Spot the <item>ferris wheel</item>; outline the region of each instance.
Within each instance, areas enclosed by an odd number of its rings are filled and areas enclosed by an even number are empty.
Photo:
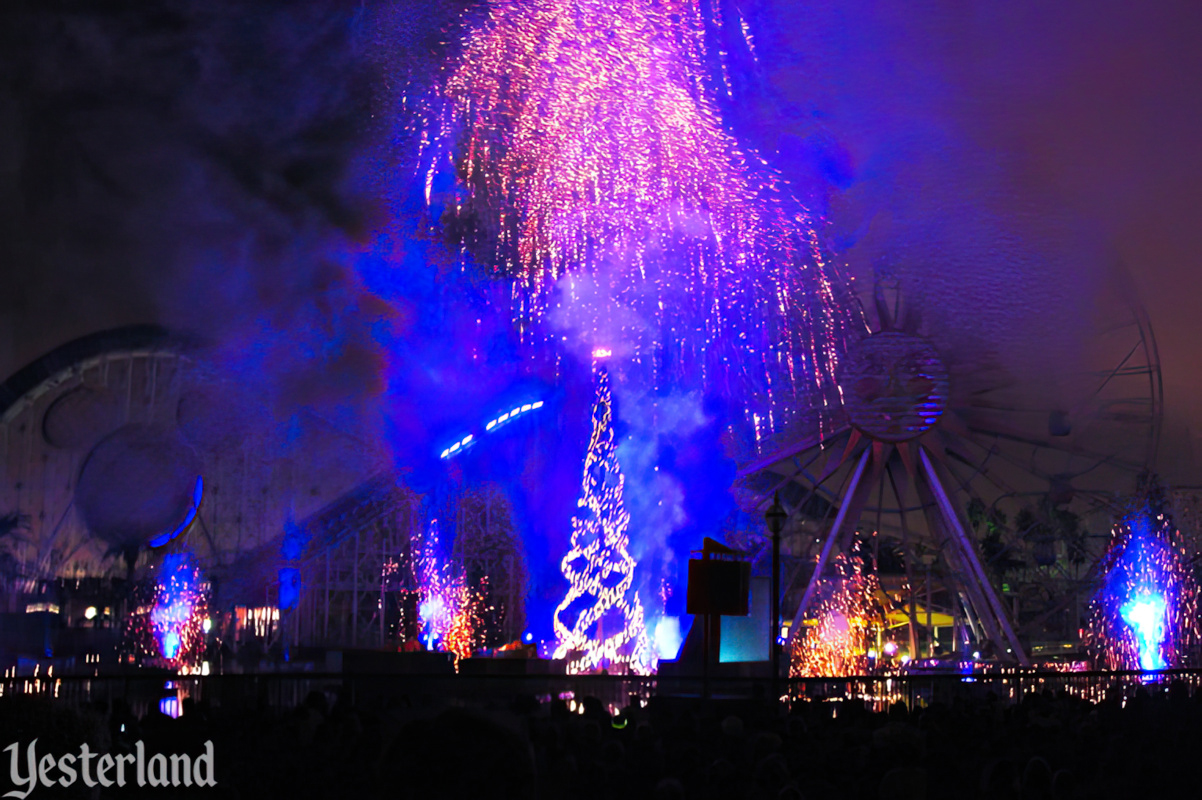
[[[741,467],[737,489],[745,506],[763,512],[778,492],[787,511],[784,609],[793,609],[789,638],[797,636],[834,559],[857,541],[869,542],[877,564],[893,561],[895,598],[909,631],[910,653],[936,653],[939,625],[952,632],[952,651],[989,650],[1001,659],[1023,663],[1076,637],[1113,516],[1141,476],[1154,471],[1162,418],[1161,368],[1150,323],[1123,273],[1115,272],[1097,305],[1096,317],[1081,337],[1076,363],[1062,366],[1053,377],[1014,374],[989,355],[974,356],[949,337],[931,336],[897,282],[878,280],[866,305],[875,321],[874,332],[849,347],[838,377],[843,403],[837,429],[818,439],[800,439]]]

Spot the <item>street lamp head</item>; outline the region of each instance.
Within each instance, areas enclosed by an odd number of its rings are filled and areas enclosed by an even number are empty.
[[[774,501],[765,514],[765,519],[770,532],[775,535],[782,531],[788,515],[780,503],[779,492],[775,492]]]

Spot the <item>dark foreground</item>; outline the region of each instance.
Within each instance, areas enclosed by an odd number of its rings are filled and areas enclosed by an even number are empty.
[[[887,712],[873,713],[857,702],[797,704],[790,713],[776,713],[761,701],[705,704],[695,699],[653,698],[645,708],[631,708],[612,718],[598,701],[586,700],[584,714],[574,713],[561,701],[549,704],[519,697],[502,708],[457,708],[436,697],[398,698],[359,708],[317,693],[289,710],[226,710],[187,703],[178,720],[153,711],[138,720],[119,702],[78,707],[36,697],[0,698],[0,747],[19,741],[23,776],[25,747],[36,737],[38,754],[78,753],[84,741],[96,752],[129,752],[140,739],[149,753],[201,753],[207,739],[214,743],[216,787],[89,789],[78,780],[67,789],[35,787],[29,798],[58,796],[260,798],[708,798],[905,799],[912,798],[1161,798],[1173,791],[1194,793],[1199,774],[1196,757],[1202,746],[1202,692],[1192,697],[1183,683],[1164,691],[1141,690],[1125,704],[1116,699],[1095,705],[1065,695],[1035,694],[1016,705],[1004,705],[992,698],[937,703],[911,713],[900,703]],[[0,755],[0,793],[11,790],[9,752]]]

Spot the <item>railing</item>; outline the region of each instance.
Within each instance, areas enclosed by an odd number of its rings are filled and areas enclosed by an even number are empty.
[[[789,680],[789,698],[832,702],[859,700],[878,710],[897,702],[913,707],[935,703],[953,703],[959,700],[983,701],[991,698],[1002,704],[1013,704],[1032,694],[1045,692],[1062,693],[1096,703],[1112,696],[1124,704],[1142,689],[1154,694],[1169,691],[1178,681],[1187,693],[1193,694],[1202,683],[1202,670],[1188,669],[1141,672],[1079,671],[1075,672],[1007,669],[997,671],[978,671],[959,673],[913,673],[895,676],[859,676],[843,678],[815,678],[793,679]]]
[[[138,716],[155,707],[176,714],[184,698],[224,707],[284,709],[301,704],[311,692],[321,692],[331,704],[339,700],[355,705],[400,702],[416,706],[433,702],[466,705],[504,705],[522,697],[544,702],[561,698],[574,707],[586,697],[594,697],[613,710],[654,697],[700,698],[704,692],[702,676],[562,675],[349,674],[293,672],[178,676],[137,673],[104,676],[8,677],[0,679],[0,698],[18,695],[48,697],[70,705],[123,702]],[[1012,704],[1033,693],[1064,692],[1096,703],[1111,695],[1124,703],[1142,689],[1154,694],[1177,690],[1176,684],[1192,695],[1202,684],[1202,670],[1167,670],[1152,672],[1045,672],[1015,669],[995,672],[946,673],[790,679],[782,682],[786,702],[809,701],[832,703],[832,713],[838,713],[838,704],[856,700],[880,711],[898,701],[910,707],[967,700]],[[710,696],[717,702],[768,698],[769,681],[761,678],[709,677]]]

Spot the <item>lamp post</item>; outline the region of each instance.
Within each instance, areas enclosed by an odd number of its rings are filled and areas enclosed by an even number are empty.
[[[773,700],[778,703],[781,695],[779,682],[780,660],[780,555],[781,533],[788,516],[780,502],[779,492],[775,492],[773,505],[766,511],[765,520],[772,537],[772,570],[770,648]]]

